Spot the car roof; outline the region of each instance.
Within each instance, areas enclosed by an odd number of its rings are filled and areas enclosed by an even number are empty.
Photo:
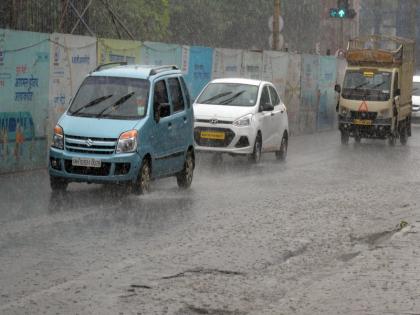
[[[420,82],[420,75],[415,75],[417,76],[413,76],[413,82]]]
[[[216,79],[211,81],[210,83],[232,83],[243,84],[259,86],[261,84],[266,84],[264,83],[271,84],[270,82],[259,80],[250,79],[242,78],[219,78],[221,79]]]
[[[91,73],[92,76],[104,76],[121,77],[125,77],[143,79],[148,79],[154,77],[165,75],[177,74],[181,74],[181,71],[174,66],[167,66],[147,65],[143,65],[133,64],[135,65],[130,65],[114,66],[110,68],[100,69]]]

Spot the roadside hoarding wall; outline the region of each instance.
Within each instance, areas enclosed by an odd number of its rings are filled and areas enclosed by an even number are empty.
[[[292,135],[307,133],[334,128],[335,124],[335,109],[337,96],[333,89],[336,83],[342,83],[346,61],[332,57],[293,54],[271,51],[253,51],[180,45],[151,42],[145,42],[97,38],[71,35],[33,33],[0,29],[0,173],[42,167],[47,164],[47,138],[50,142],[52,129],[59,117],[65,110],[85,76],[98,64],[110,62],[123,61],[130,63],[162,65],[172,64],[178,66],[183,72],[193,98],[197,96],[205,84],[214,78],[233,77],[244,77],[254,79],[261,79],[273,82],[288,110],[290,131]]]
[[[328,56],[320,56],[320,61],[318,85],[319,91],[319,103],[317,125],[317,130],[327,130],[332,128],[334,124],[336,115],[335,109],[336,99],[336,93],[334,90],[334,86],[336,81],[337,75],[337,62],[336,58]]]
[[[188,50],[186,46],[183,51],[183,46],[178,45],[174,44],[167,44],[155,42],[144,42],[141,49],[141,54],[140,63],[150,65],[154,65],[158,66],[163,65],[175,65],[187,72],[188,70],[185,63],[183,63],[183,56],[188,62]]]
[[[96,38],[92,37],[68,35],[54,33],[50,35],[51,48],[50,69],[50,77],[48,123],[48,127],[47,131],[49,143],[50,142],[53,128],[60,117],[69,105],[69,101],[75,96],[78,88],[88,73],[96,67],[97,63],[96,48],[97,42]]]
[[[187,75],[185,77],[186,82],[188,86],[192,99],[195,99],[203,88],[211,79],[212,68],[213,52],[213,48],[193,46],[189,48],[189,62]]]
[[[299,133],[311,133],[316,131],[317,121],[317,117],[320,100],[319,81],[318,83],[320,63],[319,56],[307,55],[302,55],[301,76],[301,99],[299,111]]]
[[[289,122],[289,129],[291,134],[295,135],[300,133],[299,126],[299,116],[300,106],[301,90],[300,88],[301,84],[300,80],[301,76],[301,56],[296,54],[289,54],[288,58],[287,77],[286,75],[285,92],[284,102],[286,105],[288,114]]]
[[[112,39],[107,39],[101,38],[97,40],[97,52],[98,64],[113,62],[126,62],[130,64],[140,63],[141,42],[137,41],[133,41]]]
[[[260,80],[262,79],[263,61],[263,56],[262,52],[248,51],[243,51],[242,58],[242,67],[241,71],[242,77],[252,79]]]
[[[270,51],[263,51],[263,68],[262,79],[273,83],[278,91],[283,102],[284,102],[285,92],[288,73],[289,56],[290,55],[284,52]]]
[[[237,77],[241,77],[242,57],[242,51],[237,49],[231,49],[215,48],[213,54],[213,62],[212,79],[220,78]]]
[[[16,171],[45,166],[47,145],[45,125],[48,109],[49,69],[50,52],[49,35],[45,34],[28,32],[20,32],[8,30],[0,30],[0,172]]]

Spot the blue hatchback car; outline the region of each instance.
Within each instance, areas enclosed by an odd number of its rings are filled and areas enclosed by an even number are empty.
[[[67,111],[62,115],[54,129],[53,139],[49,154],[49,168],[51,190],[65,190],[69,182],[106,183],[127,183],[139,194],[150,191],[150,180],[161,177],[176,176],[179,187],[187,188],[191,185],[195,163],[195,157],[193,143],[193,112],[188,91],[181,72],[176,66],[155,66],[109,64],[100,66],[85,79]]]

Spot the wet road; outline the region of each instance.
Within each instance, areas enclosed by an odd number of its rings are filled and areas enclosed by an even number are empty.
[[[384,141],[365,141],[359,145],[340,146],[338,131],[291,138],[287,163],[278,163],[271,154],[264,156],[261,165],[251,165],[246,159],[226,157],[221,165],[213,165],[206,156],[200,155],[192,188],[187,191],[178,191],[175,179],[155,181],[152,194],[140,197],[125,194],[123,190],[91,185],[71,184],[65,196],[52,196],[46,172],[40,171],[0,176],[0,314],[220,314],[399,314],[420,312],[420,281],[417,270],[420,260],[417,231],[420,199],[420,128],[416,126],[407,146],[389,147]]]

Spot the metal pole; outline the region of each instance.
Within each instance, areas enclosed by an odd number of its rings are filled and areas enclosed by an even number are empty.
[[[280,24],[279,26],[280,10],[280,0],[274,0],[274,5],[273,24],[273,39],[272,48],[273,50],[277,50],[279,49],[278,45],[279,41],[279,30]]]

